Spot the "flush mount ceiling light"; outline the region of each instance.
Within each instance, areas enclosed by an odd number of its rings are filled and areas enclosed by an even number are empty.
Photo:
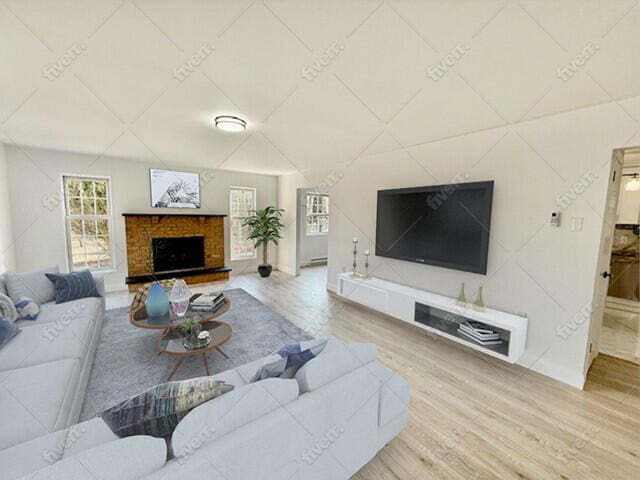
[[[240,132],[246,130],[246,121],[238,117],[225,115],[220,116],[215,116],[214,123],[216,127],[224,131],[231,132]]]
[[[629,176],[633,177],[630,181],[626,183],[625,187],[625,191],[639,191],[640,189],[640,183],[639,174],[635,173],[637,174],[626,174],[622,176]]]

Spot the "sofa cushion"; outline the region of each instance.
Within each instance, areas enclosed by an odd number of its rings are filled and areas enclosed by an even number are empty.
[[[374,361],[377,355],[377,347],[372,344],[346,344],[340,340],[332,337],[319,355],[299,369],[295,377],[299,384],[301,393],[309,392],[315,390],[345,374]]]
[[[48,466],[62,458],[57,453],[61,445],[64,445],[66,434],[65,429],[48,434],[0,451],[0,478],[3,480],[14,480]]]
[[[80,367],[80,361],[76,359],[65,359],[43,364],[35,365],[20,369],[0,371],[0,426],[0,449],[7,448],[64,427],[60,422],[61,412],[66,412],[72,403],[77,392]]]
[[[94,321],[87,318],[79,318],[57,331],[51,330],[51,324],[42,324],[30,322],[21,324],[22,331],[15,341],[8,343],[5,347],[0,349],[0,371],[11,370],[68,358],[83,358],[91,341],[94,330]]]
[[[50,327],[48,331],[55,332],[62,330],[65,326],[70,324],[77,319],[84,318],[94,320],[102,314],[102,299],[91,297],[60,304],[52,302],[40,305],[41,310],[37,322],[38,324],[51,323]],[[19,325],[31,325],[34,323],[18,320]]]
[[[235,368],[235,372],[240,376],[245,384],[250,383],[252,378],[264,362],[264,358],[260,358],[260,359],[244,364]]]
[[[300,367],[317,356],[322,350],[327,343],[327,339],[311,339],[313,340],[304,341],[285,345],[264,359],[261,366],[255,373],[251,380],[253,382],[269,378],[279,377],[282,378],[292,378]]]
[[[244,385],[248,382],[242,377],[238,374],[236,370],[230,369],[225,371],[218,373],[211,377],[210,378],[214,380],[222,381],[234,386],[236,388]]]
[[[25,476],[20,480],[89,480],[93,479],[108,480],[137,480],[156,471],[164,465],[166,458],[166,445],[163,440],[145,436],[137,436],[115,440],[82,452],[69,458],[60,461],[31,474]]]
[[[381,428],[400,417],[407,414],[410,400],[410,391],[409,386],[403,378],[395,372],[375,361],[368,366],[369,371],[377,378],[380,383],[379,404],[379,411],[378,426]]]
[[[6,287],[9,295],[15,304],[22,296],[34,299],[39,304],[50,302],[55,299],[55,289],[53,284],[46,278],[45,273],[58,273],[58,267],[55,266],[36,271],[20,273],[6,272],[5,277]]]
[[[134,435],[150,435],[156,437],[167,437],[171,435],[179,421],[187,415],[189,411],[201,404],[233,390],[234,386],[206,377],[172,382],[157,385],[100,413],[101,417],[114,433],[120,437],[126,437]]]
[[[194,409],[179,423],[174,432],[171,441],[173,452],[176,457],[183,457],[190,454],[196,444],[199,448],[271,412],[296,400],[299,394],[298,385],[295,380],[279,379],[267,379],[240,387],[231,392],[203,404]]]
[[[89,297],[100,297],[94,278],[89,270],[85,270],[63,274],[46,273],[45,276],[55,285],[55,301],[58,304]]]

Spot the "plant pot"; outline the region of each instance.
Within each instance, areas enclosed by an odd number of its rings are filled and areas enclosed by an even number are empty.
[[[270,275],[272,271],[272,265],[270,264],[262,264],[258,266],[258,271],[261,277],[265,278],[270,276]]]

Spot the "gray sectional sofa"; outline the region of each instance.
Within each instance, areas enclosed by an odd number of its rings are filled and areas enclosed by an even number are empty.
[[[404,429],[408,421],[409,387],[401,377],[377,361],[377,347],[369,344],[348,344],[331,337],[322,352],[306,364],[290,379],[273,378],[250,383],[252,377],[263,363],[263,359],[212,376],[234,385],[234,390],[194,408],[179,424],[169,442],[144,435],[118,439],[99,417],[71,426],[78,418],[103,316],[104,306],[100,298],[78,300],[76,305],[43,304],[41,316],[35,323],[20,322],[23,331],[0,351],[0,480],[170,480],[205,479],[210,480],[287,479],[312,480],[347,479],[374,457],[376,453]]]
[[[104,280],[96,276],[96,284],[103,298],[86,298],[60,304],[53,302],[42,304],[40,313],[36,321],[18,320],[17,325],[23,330],[0,350],[0,441],[0,450],[4,449],[73,425],[79,417],[104,316]],[[0,278],[0,293],[7,294],[5,280],[3,274]]]

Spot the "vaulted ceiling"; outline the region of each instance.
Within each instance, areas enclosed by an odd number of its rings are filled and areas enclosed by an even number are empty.
[[[616,102],[632,116],[639,116],[636,97],[640,95],[640,8],[634,0],[584,1],[421,1],[417,0],[211,1],[1,0],[0,5],[0,63],[0,142],[204,167],[275,174],[307,172],[315,168],[347,162],[364,153],[400,148],[602,103]],[[248,130],[239,135],[213,129],[212,118],[219,114],[239,115],[248,121]]]

